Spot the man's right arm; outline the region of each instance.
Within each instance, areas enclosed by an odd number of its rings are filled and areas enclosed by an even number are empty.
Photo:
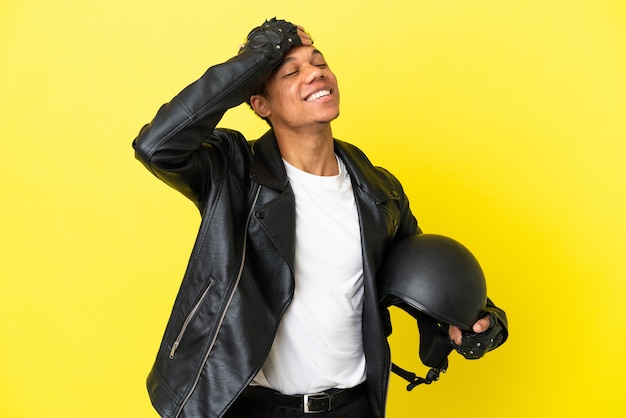
[[[210,162],[206,157],[207,150],[222,148],[224,135],[213,136],[212,134],[217,124],[227,110],[244,102],[265,82],[291,46],[301,44],[300,31],[297,27],[287,22],[273,19],[254,29],[249,34],[247,43],[242,47],[238,55],[223,63],[210,67],[202,77],[184,89],[168,103],[161,107],[152,121],[143,127],[133,142],[136,157],[156,176],[194,201],[198,205],[204,185],[208,179]]]

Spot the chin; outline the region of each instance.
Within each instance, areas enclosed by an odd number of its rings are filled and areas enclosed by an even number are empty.
[[[338,118],[339,116],[339,111],[336,112],[336,113],[320,118],[321,119],[316,122],[323,123],[329,123]]]

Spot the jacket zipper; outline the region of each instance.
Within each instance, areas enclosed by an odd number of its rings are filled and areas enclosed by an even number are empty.
[[[189,324],[208,293],[212,286],[215,280],[210,279],[208,284],[197,303],[196,303],[191,311],[185,320],[177,337],[172,346],[169,356],[170,359],[174,359],[175,352],[179,346],[183,336],[184,335]]]
[[[243,273],[245,261],[247,253],[247,232],[252,215],[262,187],[259,185],[245,223],[243,242],[243,250],[238,273],[227,303],[223,310],[211,343],[202,362],[202,367],[199,368],[192,386],[188,394],[184,399],[174,417],[174,418],[178,418],[181,414],[186,404],[196,389],[203,369],[213,348],[227,312],[238,286],[240,280]]]

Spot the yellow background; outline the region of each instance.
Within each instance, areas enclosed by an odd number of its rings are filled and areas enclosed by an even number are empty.
[[[143,383],[156,352],[200,219],[191,203],[153,178],[134,158],[130,144],[140,127],[151,119],[158,107],[212,65],[232,57],[250,28],[275,15],[308,27],[340,80],[343,113],[334,126],[335,136],[361,146],[375,163],[387,167],[402,180],[424,231],[451,235],[475,251],[487,274],[490,296],[509,314],[511,338],[503,347],[479,361],[466,361],[453,353],[449,370],[438,383],[406,392],[403,381],[393,376],[388,408],[390,417],[437,416],[551,417],[556,416],[622,417],[626,415],[625,262],[626,210],[626,3],[621,0],[394,0],[372,3],[354,0],[282,1],[166,1],[4,0],[0,9],[0,120],[2,199],[0,210],[0,417],[154,417]],[[425,373],[417,360],[415,324],[396,312],[393,340],[395,359],[403,366]],[[243,106],[229,113],[222,123],[254,138],[266,128]]]

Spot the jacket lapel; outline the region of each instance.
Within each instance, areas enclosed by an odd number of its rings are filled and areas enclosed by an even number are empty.
[[[254,214],[255,219],[276,247],[293,271],[295,252],[295,200],[289,184],[284,166],[273,131],[269,130],[263,137],[253,143],[252,148],[253,157],[251,176],[261,189]]]

